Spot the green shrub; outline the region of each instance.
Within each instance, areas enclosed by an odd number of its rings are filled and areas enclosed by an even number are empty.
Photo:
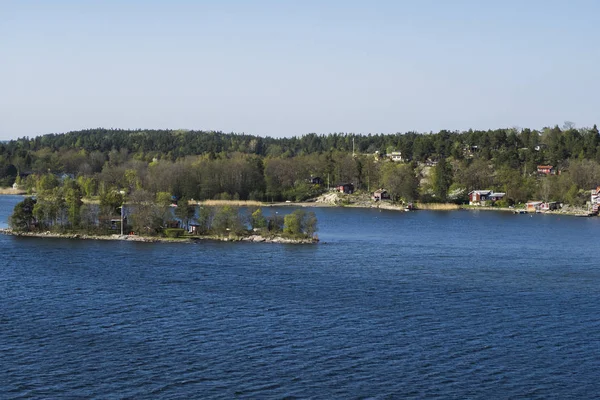
[[[165,234],[168,238],[177,238],[183,235],[185,231],[184,229],[180,228],[169,228],[164,230]]]
[[[259,207],[258,209],[254,211],[251,215],[250,221],[251,223],[251,227],[254,229],[258,229],[265,228],[267,225],[267,221],[263,214],[261,209]]]
[[[241,234],[245,232],[245,226],[238,208],[230,206],[225,206],[221,208],[218,208],[213,218],[211,227],[213,232],[220,235]]]
[[[315,212],[309,212],[299,209],[284,217],[284,226],[283,230],[284,234],[294,237],[312,237],[317,230],[317,222]]]
[[[513,205],[515,203],[510,199],[503,199],[496,201],[494,204],[494,206],[499,207],[503,207],[505,208]]]

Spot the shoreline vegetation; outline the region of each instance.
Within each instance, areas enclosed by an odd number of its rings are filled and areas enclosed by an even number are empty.
[[[330,193],[305,201],[267,202],[252,200],[190,200],[188,204],[200,207],[222,207],[226,206],[235,207],[260,208],[283,207],[300,207],[304,208],[325,207],[373,208],[396,211],[406,211],[406,204],[389,201],[381,201],[375,202],[363,193],[359,193],[355,195],[349,195],[338,193]],[[413,210],[440,211],[454,211],[459,210],[482,211],[517,212],[526,211],[523,204],[510,207],[490,206],[484,206],[450,203],[427,203],[415,202]],[[577,207],[566,205],[561,209],[557,210],[537,211],[527,213],[536,213],[579,216],[588,214],[588,210],[584,207]],[[33,196],[22,190],[0,187],[0,195],[10,195]],[[100,200],[96,198],[81,198],[82,204],[100,204]]]
[[[237,211],[281,206],[315,207],[338,206],[410,211],[414,209],[437,211],[468,210],[516,212],[539,212],[568,215],[590,216],[600,211],[600,132],[597,127],[575,128],[574,124],[565,122],[563,127],[545,127],[540,130],[513,128],[506,129],[358,135],[345,133],[311,134],[289,138],[275,138],[213,131],[90,129],[0,142],[0,188],[0,194],[28,194],[34,196],[31,204],[20,209],[10,226],[17,231],[100,234],[133,233],[146,237],[185,235],[247,236],[259,232],[296,238],[313,237],[313,228],[305,230],[297,215],[286,222],[273,209],[266,228],[254,225],[250,214],[241,219]]]

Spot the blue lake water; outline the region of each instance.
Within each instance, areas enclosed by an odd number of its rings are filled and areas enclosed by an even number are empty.
[[[600,219],[462,211],[405,213],[362,209],[317,208],[322,244],[311,246],[241,243],[159,244],[0,237],[0,398],[13,398],[331,398],[594,398],[600,391],[600,270],[598,242]],[[0,216],[4,223],[18,197],[0,196]]]

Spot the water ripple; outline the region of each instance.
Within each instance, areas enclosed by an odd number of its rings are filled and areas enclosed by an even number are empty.
[[[400,215],[385,213],[372,224],[370,210],[333,210],[326,210],[321,236],[327,238],[328,246],[302,247],[253,244],[209,243],[192,246],[143,246],[136,244],[0,238],[3,256],[0,260],[0,370],[1,398],[309,398],[590,398],[600,391],[596,376],[600,368],[599,271],[592,261],[598,258],[595,245],[590,239],[598,227],[580,219],[550,226],[545,218],[515,219],[510,216],[461,214],[461,218],[447,218],[434,213]],[[549,237],[550,246],[513,239],[517,237]],[[480,235],[492,225],[504,230],[491,240]],[[564,247],[556,237],[571,237],[572,246]],[[352,230],[359,221],[362,225],[360,233]]]

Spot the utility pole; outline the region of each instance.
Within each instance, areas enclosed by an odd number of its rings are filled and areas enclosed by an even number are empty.
[[[122,190],[118,193],[120,193],[122,197],[122,204],[120,208],[121,210],[121,230],[121,236],[123,236],[124,232],[124,205],[125,197],[124,199],[125,193],[126,192]]]

